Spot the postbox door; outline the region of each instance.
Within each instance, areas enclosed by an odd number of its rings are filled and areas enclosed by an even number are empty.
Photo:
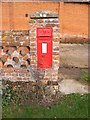
[[[39,68],[43,68],[41,69],[46,68],[51,68],[52,66],[52,38],[50,37],[42,37],[40,38],[41,37],[37,38],[37,67]]]

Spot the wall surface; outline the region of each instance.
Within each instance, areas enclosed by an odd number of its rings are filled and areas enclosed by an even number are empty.
[[[30,44],[30,64],[32,69],[34,70],[38,68],[39,74],[39,80],[41,80],[43,82],[48,83],[48,81],[58,81],[58,77],[59,61],[59,39],[60,41],[59,34],[60,29],[59,26],[59,19],[54,17],[58,17],[59,16],[55,13],[51,12],[51,11],[47,13],[46,11],[42,11],[42,12],[34,14],[34,19],[33,17],[32,19],[33,15],[32,16],[29,24],[30,28],[29,32]],[[47,48],[47,52],[45,53],[42,52],[42,43],[46,43],[47,45],[46,50]],[[52,27],[51,28],[53,29],[51,30],[52,29],[48,29],[51,31],[47,31],[47,29],[40,29],[39,28],[40,32],[41,33],[37,32],[37,27],[40,28],[40,27],[45,28],[43,27],[48,28]],[[39,34],[43,34],[40,36],[38,36],[38,40],[37,38],[37,35],[41,35]],[[47,32],[49,35],[49,37],[47,37]],[[47,17],[42,17],[41,19],[41,16],[45,16]],[[53,38],[52,35],[52,31],[53,31]],[[44,36],[46,37],[40,37],[43,35]]]
[[[88,6],[88,36],[90,36],[90,3]],[[90,39],[90,38],[89,37],[89,39]]]
[[[0,31],[2,27],[2,4],[0,2]]]
[[[88,4],[72,3],[63,3],[63,1],[60,5],[60,12],[59,14],[61,26],[60,27],[61,32],[60,30],[60,32],[64,34],[82,35],[84,36],[88,35]]]
[[[4,30],[8,30],[12,29],[17,30],[26,30],[28,29],[29,31],[29,27],[30,14],[33,12],[44,10],[50,10],[58,12],[59,4],[60,3],[54,2],[56,3],[50,2],[16,2],[12,3],[8,2],[10,3],[6,2],[8,3],[2,3],[2,29]],[[26,18],[25,19],[25,14],[28,14],[29,16]]]
[[[11,2],[13,3],[7,2],[3,2],[2,5],[2,30],[9,30],[13,29],[16,30],[29,30],[29,23],[30,15],[33,12],[44,10],[51,10],[57,12],[59,15],[60,29],[60,33],[63,34],[74,35],[78,35],[87,36],[88,34],[88,4],[78,3],[71,3],[55,2]],[[28,14],[29,16],[27,17],[25,17],[25,14]]]

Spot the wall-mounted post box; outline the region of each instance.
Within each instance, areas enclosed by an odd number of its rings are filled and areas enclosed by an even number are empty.
[[[51,68],[52,66],[52,37],[53,29],[51,28],[37,28],[37,67],[42,69],[47,68]]]
[[[58,77],[59,63],[59,45],[60,37],[59,39],[60,30],[60,26],[59,21],[58,14],[52,11],[39,11],[41,12],[36,12],[31,14],[30,17],[29,25],[30,31],[29,29],[30,46],[30,65],[35,74],[35,75],[39,75],[36,77],[44,84],[48,84],[48,81],[58,81]]]

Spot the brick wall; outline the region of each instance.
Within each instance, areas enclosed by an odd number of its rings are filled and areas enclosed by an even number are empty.
[[[60,13],[59,13],[61,26],[60,27],[60,31],[62,34],[77,35],[88,36],[88,4],[74,3],[65,3],[61,2],[60,5]]]
[[[30,31],[29,29],[30,45],[30,64],[33,70],[35,70],[37,73],[39,70],[39,80],[45,83],[47,83],[49,81],[56,81],[54,82],[58,81],[58,77],[59,61],[59,38],[60,40],[59,31],[60,31],[59,22],[58,15],[56,13],[49,11],[40,11],[42,12],[37,12],[32,14],[31,17],[30,24],[29,22]],[[43,69],[37,66],[37,62],[39,61],[37,58],[37,28],[52,28],[53,30],[52,37],[53,35],[52,40],[52,45],[53,43],[52,48],[52,67],[48,67],[44,68]],[[41,53],[42,55],[40,56],[43,56],[43,53],[39,52],[39,54]],[[45,64],[41,62],[42,60],[40,62],[40,64]],[[42,59],[43,59],[43,57],[39,58]],[[51,49],[47,50],[50,51],[50,50]],[[48,59],[51,57],[47,58]],[[49,41],[48,39],[47,41]],[[37,68],[37,72],[36,70]],[[42,43],[42,40],[41,41]],[[47,45],[48,47],[48,44]]]
[[[88,30],[89,40],[90,38],[90,3],[88,6]]]
[[[58,9],[59,3],[55,2],[56,3],[50,2],[49,1],[47,5],[47,2],[10,2],[12,3],[5,2],[7,3],[2,3],[2,29],[4,30],[8,30],[12,29],[17,30],[29,30],[29,23],[30,15],[32,12],[36,12],[37,11],[49,9],[50,10],[58,12]],[[25,19],[25,14],[28,14],[28,17],[26,18]]]
[[[3,35],[6,36],[7,36],[5,40],[2,41],[2,45],[0,45],[0,71],[1,75],[0,73],[0,78],[4,79],[2,80],[20,81],[34,81],[33,77],[31,73],[28,69],[28,68],[30,65],[30,49],[29,44],[30,46],[29,41],[29,31],[3,31]]]
[[[0,1],[0,31],[2,28],[2,5]]]
[[[89,16],[88,12],[88,8],[89,4],[77,3],[65,3],[61,2],[60,5],[60,11],[59,15],[60,19],[60,32],[62,35],[61,37],[63,38],[60,40],[61,42],[74,43],[89,42],[88,37],[88,14]]]
[[[44,10],[51,10],[57,12],[59,15],[60,29],[60,33],[64,35],[65,34],[70,36],[71,35],[80,35],[85,37],[86,36],[87,38],[88,32],[88,4],[77,3],[73,3],[53,2],[16,2],[12,3],[4,2],[2,4],[2,29],[4,30],[8,30],[12,29],[17,30],[28,30],[29,28],[29,24],[28,26],[30,15],[33,12]],[[28,14],[29,16],[25,18],[25,14]]]
[[[1,72],[0,76],[3,80],[18,81],[31,81],[35,84],[37,79],[38,80],[40,81],[44,84],[45,84],[49,83],[47,82],[52,80],[53,82],[54,87],[58,90],[58,83],[57,85],[58,78],[59,60],[59,29],[60,31],[59,25],[59,21],[58,16],[55,12],[54,14],[57,15],[57,18],[36,19],[32,19],[30,23],[29,24],[30,30],[28,31],[24,30],[26,31],[4,31],[2,32],[5,37],[6,35],[6,39],[4,40],[2,40],[2,45],[0,45],[0,72]],[[37,41],[36,28],[38,27],[52,27],[53,29],[53,36],[52,40],[53,44],[52,53],[52,68],[42,70],[37,68]],[[54,12],[50,12],[51,15],[53,15],[53,13]]]
[[[24,82],[29,81],[33,80],[32,81],[34,80],[31,78],[31,73],[26,70],[28,69],[22,69],[24,68],[20,69],[7,68],[9,69],[5,68],[3,68],[0,75],[1,75],[0,78],[1,76],[2,80],[9,80],[14,82],[19,81],[26,81]]]

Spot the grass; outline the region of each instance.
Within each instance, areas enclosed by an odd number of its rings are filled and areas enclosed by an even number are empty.
[[[82,74],[81,79],[86,81],[90,81],[90,75],[87,74],[89,73],[85,72],[87,71],[82,69],[81,72]]]
[[[54,117],[59,118],[88,118],[88,94],[85,94],[81,96],[80,94],[70,94],[72,95],[68,95],[64,100],[59,101],[56,105],[52,105],[52,107],[50,108],[36,105],[34,106],[26,104],[28,105],[25,105],[20,106],[18,105],[7,105],[3,107],[3,118],[56,118]]]

